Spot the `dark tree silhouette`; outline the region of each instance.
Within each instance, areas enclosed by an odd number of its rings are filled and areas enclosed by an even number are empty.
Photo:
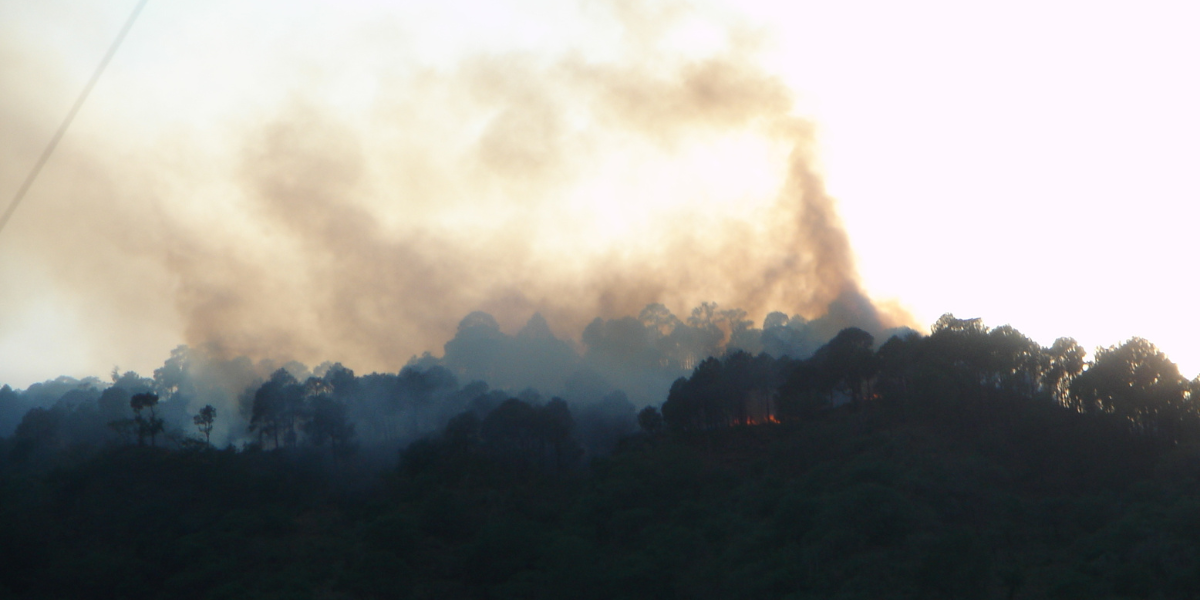
[[[443,438],[454,448],[460,450],[474,448],[480,444],[480,420],[476,414],[468,411],[451,418],[444,429]]]
[[[181,345],[171,351],[171,356],[165,361],[163,366],[154,370],[153,377],[156,388],[170,398],[179,391],[187,377],[189,350],[187,346]]]
[[[1043,385],[1053,398],[1064,406],[1068,406],[1070,402],[1070,385],[1073,379],[1082,373],[1086,365],[1085,359],[1086,351],[1073,338],[1058,338],[1045,352],[1045,364],[1043,379]]]
[[[499,405],[486,416],[479,425],[479,437],[486,453],[503,462],[524,467],[536,467],[558,472],[582,456],[582,450],[572,436],[574,422],[569,409],[563,400],[554,398],[544,406],[538,407],[517,398],[510,398]],[[461,422],[456,418],[453,430],[465,434],[469,422]]]
[[[941,316],[933,325],[925,349],[929,354],[930,362],[943,364],[964,373],[969,381],[981,388],[986,384],[986,373],[989,360],[989,351],[987,342],[988,330],[980,318],[959,319],[948,313]]]
[[[652,406],[647,406],[638,413],[638,424],[642,431],[648,434],[654,435],[660,433],[664,427],[664,421],[662,415],[656,407]]]
[[[204,434],[206,444],[211,445],[210,436],[216,415],[216,409],[210,405],[206,405],[201,409],[199,413],[193,417],[193,422],[200,432]]]
[[[355,376],[354,371],[345,367],[340,363],[336,363],[324,374],[324,379],[331,388],[334,398],[344,402],[350,401],[358,392],[358,380]]]
[[[870,394],[869,384],[879,370],[878,358],[872,350],[874,341],[873,336],[860,328],[850,327],[842,330],[827,344],[818,351],[813,360],[826,372],[826,379],[824,385],[831,391],[838,390],[848,395],[852,406],[858,407],[865,396]]]
[[[303,425],[303,430],[312,445],[323,446],[327,441],[334,450],[342,451],[351,448],[355,432],[354,425],[348,422],[346,406],[328,395],[321,394],[311,398],[311,418]]]
[[[536,457],[538,444],[537,433],[538,427],[536,411],[530,404],[515,398],[510,398],[499,405],[484,418],[480,427],[480,435],[484,443],[492,454],[504,460],[514,462],[527,462]]]
[[[397,393],[394,397],[395,401],[401,404],[397,409],[406,409],[409,415],[409,423],[410,435],[418,435],[425,427],[424,421],[438,394],[448,393],[458,387],[457,378],[447,368],[436,366],[426,369],[407,367],[401,370],[397,382]]]
[[[296,421],[302,408],[304,389],[286,369],[279,369],[254,393],[249,429],[259,434],[259,445],[263,443],[264,436],[270,436],[275,448],[280,447],[279,437],[283,433],[285,442],[294,443]]]
[[[667,426],[674,430],[685,431],[702,431],[731,425],[731,417],[721,389],[722,381],[722,364],[717,358],[707,358],[696,367],[690,378],[680,378],[674,382],[662,407],[662,414]]]
[[[60,412],[39,407],[35,407],[26,413],[17,427],[12,437],[12,457],[23,461],[38,450],[61,445],[60,433],[63,425]]]
[[[559,471],[578,458],[580,451],[578,444],[574,442],[572,435],[574,427],[574,421],[569,408],[564,400],[556,397],[551,399],[546,405],[537,409],[538,415],[538,435],[552,454],[552,467],[554,471]]]
[[[197,378],[211,367],[199,354],[176,352],[152,382],[133,373],[115,374],[113,386],[61,377],[21,392],[0,385],[0,415],[21,408],[24,416],[0,445],[0,597],[292,597],[314,592],[329,597],[581,598],[1192,598],[1200,585],[1200,413],[1200,381],[1187,381],[1159,349],[1139,338],[1099,351],[1089,365],[1079,344],[1066,337],[1043,349],[1015,329],[944,315],[930,336],[890,337],[876,352],[867,329],[843,329],[823,345],[815,341],[833,326],[775,314],[768,318],[758,344],[808,349],[792,358],[742,352],[755,339],[742,314],[703,304],[685,324],[659,305],[638,318],[598,321],[586,341],[595,370],[563,370],[563,401],[524,387],[464,385],[431,355],[415,359],[401,372],[357,376],[339,365],[317,368],[324,376],[297,381],[302,365],[272,374],[245,360],[224,399]],[[154,424],[196,425],[206,437],[181,444],[196,449],[209,441],[217,411],[208,404],[194,417],[167,408],[223,402],[240,391],[252,431],[278,448],[309,443],[318,451],[147,452],[109,444],[104,420],[122,416],[127,439],[156,445]],[[504,372],[515,363],[503,353],[524,344],[560,348],[544,320],[534,317],[518,337],[498,336],[489,317],[467,318],[459,358],[481,349],[481,364]],[[637,410],[605,366],[653,366],[660,386],[707,345],[723,351],[675,382],[663,405]],[[410,441],[407,418],[425,434],[444,423],[441,435]],[[382,475],[378,469],[403,445],[397,468]],[[615,443],[637,423],[646,434]],[[579,467],[580,442],[595,459]],[[351,458],[357,428],[364,450]]]
[[[151,393],[141,393],[131,396],[130,405],[135,414],[134,420],[136,427],[139,445],[143,445],[146,437],[150,437],[152,446],[156,446],[156,436],[164,430],[164,421],[157,416],[156,410],[159,400],[159,395]],[[149,415],[143,415],[143,410],[147,411]]]
[[[919,334],[909,333],[908,335],[891,337],[881,346],[877,353],[880,370],[878,384],[880,391],[895,403],[905,400],[913,384],[913,379],[919,359],[918,352],[922,345],[923,339]]]
[[[830,377],[813,359],[800,362],[794,366],[784,383],[779,389],[778,413],[781,420],[789,421],[810,419],[832,406]]]
[[[659,329],[651,330],[642,322],[632,317],[625,317],[608,321],[598,318],[586,327],[582,334],[582,342],[587,346],[589,358],[603,365],[617,368],[638,369],[648,369],[665,367],[668,359],[651,344]]]
[[[992,387],[1004,391],[1020,393],[1030,396],[1036,395],[1043,377],[1043,372],[1047,367],[1042,348],[1036,343],[1009,325],[993,328],[988,334],[986,371]]]
[[[1071,382],[1070,390],[1074,405],[1083,412],[1108,413],[1128,421],[1135,430],[1175,442],[1184,427],[1193,428],[1197,415],[1195,404],[1189,401],[1190,384],[1180,374],[1176,365],[1161,351],[1145,339],[1135,337],[1118,346],[1100,349],[1090,367]]]

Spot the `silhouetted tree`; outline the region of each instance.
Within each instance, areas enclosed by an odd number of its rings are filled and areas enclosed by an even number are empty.
[[[652,406],[647,406],[638,413],[638,424],[642,431],[648,434],[654,435],[660,433],[664,428],[664,421],[662,415],[656,407]]]
[[[122,387],[111,386],[104,390],[97,402],[97,407],[101,416],[107,422],[111,422],[128,418],[128,412],[130,405],[131,394]]]
[[[140,393],[132,396],[130,400],[130,405],[135,414],[134,421],[136,425],[139,445],[144,445],[144,439],[148,436],[151,440],[152,446],[156,446],[156,435],[164,430],[164,421],[157,416],[156,410],[159,400],[159,395],[151,393]],[[147,410],[148,415],[143,415],[142,410]]]
[[[574,423],[570,410],[565,401],[560,398],[554,397],[547,404],[537,409],[538,417],[537,435],[553,454],[552,465],[553,470],[559,471],[578,457],[580,452],[579,446],[572,438]]]
[[[1086,351],[1072,338],[1059,338],[1044,352],[1046,363],[1043,376],[1043,384],[1054,399],[1064,406],[1068,406],[1070,402],[1070,385],[1073,379],[1082,373],[1085,366]]]
[[[163,366],[155,370],[153,374],[153,380],[157,389],[169,398],[179,391],[187,376],[189,348],[184,345],[180,345],[171,351],[171,356],[165,361]]]
[[[355,376],[354,371],[345,367],[340,363],[334,363],[325,373],[323,378],[330,387],[334,398],[344,403],[350,402],[358,390],[358,380]]]
[[[193,422],[200,432],[204,434],[206,444],[211,445],[210,436],[216,416],[216,409],[210,405],[206,405],[200,410],[198,414],[193,417]]]
[[[907,395],[912,385],[915,368],[919,359],[918,355],[923,339],[919,334],[911,333],[901,336],[894,336],[888,339],[876,353],[879,361],[879,382],[880,390],[885,397],[890,396],[895,400],[900,400]]]
[[[1180,375],[1177,367],[1166,355],[1145,339],[1135,337],[1118,346],[1100,349],[1090,367],[1071,382],[1070,391],[1074,403],[1081,411],[1107,413],[1128,420],[1135,430],[1160,436],[1172,441],[1176,440],[1182,427],[1196,419],[1195,405],[1189,398],[1190,383]]]
[[[588,453],[594,456],[608,455],[616,448],[621,438],[637,431],[637,410],[622,390],[613,390],[596,401],[583,404],[574,404],[572,411],[575,416],[574,423],[574,439],[578,441]]]
[[[425,429],[425,416],[437,397],[451,392],[458,388],[458,381],[451,371],[441,366],[435,366],[425,369],[408,366],[401,370],[397,382],[397,394],[394,399],[401,404],[398,408],[406,409],[409,415],[410,435],[417,435]]]
[[[325,394],[321,394],[311,398],[311,417],[304,425],[303,429],[308,439],[313,445],[323,446],[327,441],[334,450],[346,450],[352,446],[354,435],[354,425],[348,422],[346,408],[344,404]]]
[[[580,456],[581,451],[572,436],[573,420],[568,407],[562,399],[554,398],[543,407],[536,407],[518,398],[510,398],[499,405],[482,420],[479,427],[479,436],[486,451],[495,458],[508,463],[525,466],[538,466],[558,471]]]
[[[1035,395],[1040,387],[1044,371],[1047,367],[1042,348],[1036,343],[1009,325],[993,328],[987,335],[987,344],[986,371],[993,387],[1004,391],[1021,393],[1031,397]]]
[[[811,419],[832,406],[832,387],[829,375],[819,365],[816,361],[810,359],[796,363],[783,384],[779,389],[778,412],[780,419],[787,421]]]
[[[652,331],[642,322],[631,317],[626,317],[621,319],[607,320],[597,318],[584,329],[581,340],[588,347],[588,357],[604,366],[627,369],[649,369],[667,367],[667,357],[659,352],[652,344]]]
[[[931,327],[931,334],[923,345],[930,359],[935,363],[954,368],[965,375],[972,384],[981,388],[987,383],[987,370],[990,360],[987,340],[988,330],[980,318],[959,319],[948,313],[941,316]]]
[[[260,446],[265,435],[271,436],[274,447],[279,448],[279,435],[283,434],[286,442],[294,443],[295,421],[301,409],[304,393],[303,388],[286,369],[278,369],[272,375],[270,379],[262,384],[254,394],[249,429],[253,432],[258,432]],[[293,439],[288,440],[289,433]]]
[[[538,428],[536,411],[527,403],[515,398],[510,398],[502,403],[487,415],[480,424],[480,435],[482,440],[492,454],[502,459],[514,462],[524,462],[536,455],[535,449],[537,442],[536,432]]]
[[[880,370],[880,358],[872,350],[873,336],[863,330],[851,327],[842,330],[827,344],[818,349],[810,359],[795,364],[780,389],[780,414],[787,419],[810,419],[823,409],[834,406],[835,395],[840,393],[857,409],[865,397],[872,393],[871,384]]]
[[[0,436],[7,435],[11,433],[19,423],[28,408],[22,405],[20,395],[12,389],[8,384],[0,386]]]
[[[667,426],[673,430],[686,431],[707,430],[730,425],[732,415],[729,409],[733,406],[722,394],[722,364],[718,359],[709,357],[700,363],[689,378],[680,378],[675,381],[662,408],[662,415]]]
[[[12,436],[12,458],[19,460],[24,460],[39,450],[46,448],[52,448],[63,445],[60,434],[63,424],[62,411],[58,410],[36,407],[27,411]]]
[[[451,418],[444,429],[443,438],[454,448],[462,450],[477,447],[480,441],[480,420],[474,412],[468,411]]]

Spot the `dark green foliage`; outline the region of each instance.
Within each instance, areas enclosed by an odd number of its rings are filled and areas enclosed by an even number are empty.
[[[358,378],[338,365],[302,384],[282,369],[251,393],[251,421],[265,445],[219,451],[199,441],[176,451],[155,447],[153,431],[135,429],[150,445],[80,444],[109,405],[125,401],[148,424],[158,400],[146,391],[83,391],[53,406],[28,411],[11,437],[0,441],[0,597],[191,598],[711,598],[874,599],[1193,598],[1200,589],[1200,438],[1194,396],[1196,389],[1153,346],[1139,339],[1102,351],[1086,371],[1077,344],[1067,338],[1042,349],[1014,330],[945,315],[929,337],[891,338],[875,351],[870,334],[847,329],[804,361],[738,352],[703,361],[689,377],[678,379],[664,405],[635,413],[627,398],[612,393],[596,406],[606,419],[637,420],[642,432],[619,441],[611,455],[584,457],[580,439],[605,440],[606,430],[556,398],[544,403],[532,392],[513,399],[473,384],[454,397],[449,372],[412,371]],[[392,391],[390,398],[410,404],[412,419],[428,418],[435,397],[456,404],[440,435],[413,442],[400,455],[399,466],[381,473],[362,455],[331,451],[355,446],[349,414],[355,398],[373,385]],[[715,316],[701,310],[689,322],[693,332],[708,332]],[[179,375],[165,367],[155,380],[166,391]],[[592,330],[620,342],[620,322]],[[194,422],[203,431],[218,415],[201,409]]]

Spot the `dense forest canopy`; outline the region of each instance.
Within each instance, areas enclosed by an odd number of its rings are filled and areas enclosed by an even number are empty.
[[[758,329],[741,312],[705,303],[683,320],[656,304],[635,317],[593,321],[583,333],[583,352],[555,336],[537,314],[517,334],[506,334],[485,312],[467,315],[442,356],[420,355],[397,373],[357,374],[340,364],[305,365],[220,357],[205,349],[180,347],[149,377],[114,369],[109,380],[60,378],[19,390],[0,387],[0,547],[5,548],[0,593],[18,597],[606,598],[1189,598],[1200,586],[1200,380],[1189,380],[1149,341],[1135,337],[1089,355],[1070,337],[1043,347],[1013,328],[943,315],[928,333],[880,330],[877,323],[830,332],[824,323],[772,313]]]
[[[635,431],[635,411],[660,404],[667,424],[682,431],[801,419],[840,404],[860,405],[887,395],[894,399],[907,394],[938,365],[968,373],[983,394],[1017,393],[1046,399],[1076,412],[1113,414],[1129,421],[1132,427],[1177,439],[1190,432],[1196,382],[1184,379],[1174,364],[1148,341],[1137,338],[1097,351],[1093,358],[1069,337],[1044,348],[1007,325],[990,329],[978,320],[942,316],[927,337],[908,329],[886,330],[869,318],[864,326],[832,331],[829,322],[771,312],[758,329],[742,312],[704,303],[683,320],[659,304],[648,305],[637,317],[594,320],[582,333],[583,352],[554,335],[538,313],[515,334],[504,333],[490,315],[477,311],[466,316],[439,358],[426,352],[397,373],[357,374],[338,363],[324,363],[311,370],[301,363],[221,357],[209,349],[180,347],[149,377],[114,368],[109,381],[62,377],[18,391],[0,387],[0,436],[52,430],[59,446],[159,437],[172,447],[202,437],[210,444],[273,448],[288,445],[406,444],[441,430],[455,416],[469,410],[481,417],[510,397],[537,405],[550,398],[562,398],[578,415],[586,415],[586,448],[604,454],[620,436]],[[135,397],[154,394],[154,404],[130,405]]]
[[[492,315],[476,311],[465,316],[439,358],[429,353],[413,358],[400,372],[359,374],[330,361],[311,369],[302,363],[227,357],[210,347],[180,347],[148,377],[114,368],[109,380],[61,378],[0,395],[0,436],[12,435],[27,412],[35,408],[89,430],[92,443],[137,432],[108,426],[115,420],[131,419],[129,400],[138,393],[156,393],[155,418],[162,420],[163,438],[173,445],[200,434],[215,445],[255,443],[269,447],[328,436],[327,432],[309,436],[302,428],[308,424],[316,432],[335,425],[308,423],[312,415],[340,419],[354,429],[356,439],[367,444],[403,444],[437,431],[469,406],[491,407],[510,397],[561,397],[576,411],[613,422],[597,426],[595,445],[610,446],[617,435],[634,430],[634,410],[662,402],[673,383],[707,358],[735,351],[804,359],[835,334],[842,324],[851,320],[881,337],[908,330],[885,330],[869,301],[855,293],[846,293],[832,303],[828,315],[811,321],[799,315],[769,314],[759,329],[742,311],[704,302],[682,319],[660,304],[647,305],[637,316],[593,320],[582,332],[579,345],[555,336],[542,316],[535,313],[516,334],[504,333]],[[206,406],[213,411],[200,432],[196,418]]]

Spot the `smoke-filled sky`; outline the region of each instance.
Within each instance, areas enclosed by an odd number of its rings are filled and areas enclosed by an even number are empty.
[[[1200,198],[1200,107],[1198,13],[1189,3],[1013,3],[967,6],[961,3],[749,2],[257,2],[152,0],[0,240],[0,381],[19,387],[53,376],[106,374],[113,365],[149,373],[178,343],[209,344],[230,353],[305,361],[340,360],[359,370],[397,370],[415,353],[440,350],[463,315],[484,309],[511,332],[539,310],[559,337],[576,339],[591,318],[633,314],[652,301],[682,313],[704,300],[744,309],[758,321],[772,309],[816,318],[839,293],[858,289],[875,299],[896,324],[926,325],[943,312],[1014,326],[1044,344],[1068,334],[1090,348],[1142,335],[1166,350],[1190,377],[1200,366],[1191,276],[1200,257],[1193,235]],[[7,204],[137,1],[0,1],[0,202]]]

